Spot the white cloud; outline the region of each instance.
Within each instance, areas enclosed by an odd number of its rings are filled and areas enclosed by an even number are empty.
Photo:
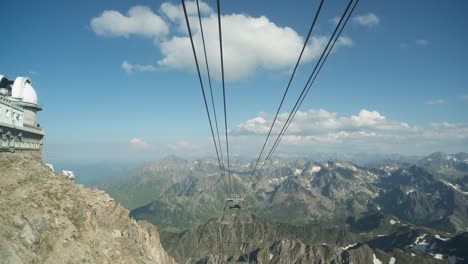
[[[380,122],[385,121],[386,118],[376,111],[369,111],[364,109],[360,111],[358,115],[352,116],[351,115],[351,119],[356,125],[361,126],[373,126],[379,123]]]
[[[129,142],[131,148],[135,150],[139,150],[148,149],[150,146],[150,144],[144,140],[140,138],[134,137],[136,138],[132,138]]]
[[[445,103],[445,100],[441,99],[433,99],[426,101],[425,104],[428,105],[436,105]]]
[[[336,16],[330,19],[329,20],[330,23],[334,26],[335,26],[339,23],[340,19],[340,17]]]
[[[304,38],[290,27],[277,25],[264,16],[254,17],[244,14],[237,14],[222,15],[223,31],[223,45],[226,80],[238,80],[254,75],[257,70],[286,70],[293,66],[296,61],[303,46]],[[160,49],[162,56],[157,62],[160,67],[194,71],[195,67],[192,51],[181,6],[166,2],[159,7],[166,21],[152,12],[149,8],[139,6],[130,8],[127,17],[114,10],[107,10],[100,16],[91,21],[92,28],[99,35],[106,35],[127,37],[132,34],[137,34],[152,38],[156,46]],[[213,77],[220,79],[220,65],[218,23],[217,16],[209,5],[201,0],[200,5],[210,68],[213,72]],[[195,1],[187,1],[187,9],[201,68],[205,69],[202,44]],[[320,55],[328,40],[328,36],[315,34],[310,40],[302,59],[303,62],[310,62]],[[341,46],[350,46],[354,43],[350,37],[341,37],[337,43],[335,49]],[[131,71],[137,69],[126,64],[125,71]],[[176,29],[172,34],[168,35],[169,26]],[[155,21],[150,23],[150,19]]]
[[[151,65],[132,64],[127,61],[123,61],[121,65],[122,68],[127,74],[131,74],[135,71],[144,72],[152,71],[156,71],[157,69],[155,66]]]
[[[238,129],[238,130],[243,131],[249,131],[255,133],[268,133],[270,127],[266,126],[265,127],[266,121],[267,122],[263,116],[258,116],[256,117],[251,119],[246,121],[246,122],[239,124]]]
[[[430,41],[426,39],[417,39],[416,42],[416,44],[423,46],[426,46],[430,44]]]
[[[362,109],[355,115],[341,116],[336,113],[321,109],[320,110],[298,111],[282,141],[283,149],[294,147],[295,152],[299,148],[312,149],[323,151],[333,150],[338,151],[348,150],[359,151],[408,153],[423,152],[429,152],[439,150],[448,150],[459,151],[464,148],[468,147],[468,124],[443,122],[430,124],[425,126],[411,125],[405,122],[389,119],[377,111]],[[262,113],[257,116],[240,124],[231,131],[232,138],[249,138],[258,140],[258,136],[266,136],[274,116]],[[278,117],[273,133],[275,139],[290,113],[281,113]]]
[[[339,37],[336,45],[341,46],[351,46],[353,45],[353,41],[350,37],[342,36],[340,37]]]
[[[294,120],[288,128],[288,134],[297,135],[312,135],[316,136],[322,134],[326,134],[330,132],[353,131],[357,132],[362,131],[366,132],[368,129],[375,130],[390,130],[407,129],[409,124],[389,120],[378,112],[362,109],[358,114],[347,117],[339,117],[337,113],[330,112],[323,109],[311,110],[305,112],[299,111],[296,114]],[[258,116],[248,120],[238,125],[232,132],[233,135],[260,134],[266,134],[271,126],[272,118],[263,113]],[[290,113],[281,113],[278,116],[273,133],[278,134]]]
[[[166,17],[170,20],[174,22],[179,22],[180,20],[184,20],[184,14],[181,5],[175,5],[169,2],[164,2],[166,3],[161,4],[161,10]],[[187,1],[186,4],[187,12],[189,16],[198,16],[197,8],[196,3],[195,1]],[[207,15],[213,12],[212,8],[206,3],[202,1],[199,1],[200,13],[203,15]]]
[[[183,141],[179,141],[174,144],[167,145],[170,146],[168,147],[174,150],[190,150],[199,149],[200,147],[200,146],[194,143],[187,141],[181,140]]]
[[[296,31],[288,27],[280,27],[264,16],[258,17],[253,17],[243,14],[223,15],[222,21],[223,25],[223,43],[226,80],[238,80],[254,74],[258,69],[271,70],[282,70],[292,66],[296,62],[304,40]],[[185,69],[194,70],[194,61],[188,36],[176,36],[160,43],[160,48],[163,55],[162,59],[158,61],[159,65],[177,69]],[[206,44],[211,68],[214,72],[214,76],[220,79],[218,27],[217,17],[213,14],[203,18]],[[328,37],[324,36],[313,36],[304,53],[303,61],[309,62],[319,55],[326,44]],[[198,29],[197,22],[190,23],[194,31],[194,39],[198,56],[202,56],[201,34]],[[337,46],[348,46],[352,44],[352,39],[343,37],[338,42]],[[199,60],[204,69],[204,60]]]
[[[106,10],[99,16],[92,19],[90,23],[93,30],[97,35],[105,36],[128,37],[133,34],[151,38],[156,38],[164,36],[168,34],[169,30],[168,26],[164,20],[149,8],[144,6],[135,6],[130,8],[126,16],[116,10]]]
[[[372,13],[367,13],[369,14],[360,15],[353,17],[353,22],[363,26],[374,26],[379,24],[380,23],[380,19],[379,18],[376,14]]]

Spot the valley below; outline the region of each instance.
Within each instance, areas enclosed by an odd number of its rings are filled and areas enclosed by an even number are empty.
[[[238,161],[231,165],[231,177],[228,184],[221,178],[216,160],[212,159],[187,160],[173,156],[154,162],[149,162],[110,180],[101,182],[98,186],[130,210],[130,217],[151,222],[160,228],[161,242],[170,255],[179,263],[217,263],[222,261],[265,263],[463,263],[468,257],[465,249],[468,245],[468,153],[447,154],[438,152],[418,159],[384,159],[367,164],[357,164],[342,160],[330,160],[317,162],[311,159],[274,159],[260,175],[249,182],[254,161]],[[250,216],[250,220],[221,224],[218,220],[226,214],[226,199],[232,194],[245,195],[246,204],[241,205],[241,212]]]

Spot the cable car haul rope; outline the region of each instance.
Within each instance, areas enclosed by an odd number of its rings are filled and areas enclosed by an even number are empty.
[[[222,92],[223,100],[226,160],[227,168],[225,166],[222,144],[219,129],[208,58],[206,50],[205,38],[201,14],[198,0],[196,0],[198,19],[203,47],[204,58],[209,85],[216,135],[214,129],[203,80],[191,29],[185,0],[181,0],[185,19],[201,90],[219,167],[221,178],[224,183],[226,196],[223,211],[218,221],[219,241],[221,256],[217,256],[208,248],[216,261],[223,263],[228,262],[232,263],[249,262],[249,251],[255,244],[245,234],[245,224],[254,226],[248,205],[247,188],[241,193],[235,193],[231,175],[226,97],[225,76],[223,49],[221,5],[221,1],[217,0],[217,15]],[[311,25],[296,63],[288,82],[267,135],[248,179],[247,186],[256,183],[267,164],[271,159],[282,138],[286,132],[316,79],[329,55],[333,49],[347,23],[357,5],[360,0],[349,0],[348,4],[320,56],[310,74],[308,79],[269,151],[265,159],[261,163],[260,161],[270,138],[280,112],[305,50],[324,4],[324,0],[320,0],[318,7],[313,17]],[[234,252],[225,252],[225,250],[235,248]],[[201,245],[200,238],[195,253]],[[240,245],[232,247],[232,243]],[[237,230],[240,234],[233,234]],[[227,249],[222,246],[228,244]]]

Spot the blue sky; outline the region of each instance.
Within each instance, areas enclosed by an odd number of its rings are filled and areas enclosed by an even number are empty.
[[[208,125],[190,51],[184,45],[188,43],[180,17],[178,1],[18,1],[3,2],[4,13],[0,18],[4,38],[0,45],[1,73],[12,78],[25,75],[31,77],[44,110],[38,117],[46,132],[45,156],[54,159],[74,160],[150,159],[170,154],[214,155]],[[451,152],[468,150],[468,53],[467,17],[462,12],[468,8],[468,3],[462,0],[378,1],[361,0],[343,35],[343,41],[330,57],[301,109],[302,113],[294,124],[280,151],[356,152],[363,151],[384,153],[423,154],[439,150]],[[227,83],[229,128],[235,155],[251,155],[258,152],[286,84],[319,1],[295,1],[286,5],[284,1],[243,1],[224,1],[223,8],[226,47],[232,54],[226,58],[226,74],[232,77]],[[316,42],[312,43],[282,112],[288,112],[314,63],[324,38],[329,36],[334,27],[333,18],[345,9],[345,1],[330,0],[325,3],[315,32]],[[209,40],[217,40],[212,32],[214,1],[202,3]],[[216,49],[209,48],[210,64],[215,72],[218,67]],[[220,85],[215,80],[215,93],[221,110]]]

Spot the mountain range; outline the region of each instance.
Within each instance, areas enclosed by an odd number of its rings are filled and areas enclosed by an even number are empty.
[[[304,258],[298,258],[298,263],[310,263],[311,258],[327,262],[335,261],[340,263],[353,260],[361,262],[376,256],[380,261],[390,261],[392,257],[399,259],[410,259],[414,253],[420,261],[461,261],[463,254],[450,254],[449,250],[457,250],[459,244],[442,243],[436,237],[442,235],[451,241],[466,241],[468,226],[468,153],[447,154],[438,152],[422,158],[405,160],[400,156],[365,165],[340,160],[316,161],[308,159],[275,158],[254,181],[249,181],[254,163],[246,160],[232,163],[230,184],[226,185],[219,174],[216,159],[185,160],[174,156],[146,164],[110,181],[104,182],[99,185],[130,210],[130,216],[137,219],[143,219],[160,226],[162,243],[177,261],[187,260],[197,252],[196,259],[203,262],[221,256],[223,235],[228,240],[239,237],[227,231],[220,230],[218,219],[223,213],[227,197],[230,193],[245,194],[254,223],[247,224],[257,227],[249,229],[243,224],[232,228],[249,237],[241,239],[249,242],[241,251],[234,254],[238,257],[243,254],[262,263],[274,260],[277,254],[283,260],[303,252],[316,252]],[[420,250],[415,244],[418,237],[423,236],[439,243]],[[202,244],[207,250],[189,251]],[[345,250],[341,249],[352,244],[357,245]],[[230,249],[239,247],[231,245]]]

